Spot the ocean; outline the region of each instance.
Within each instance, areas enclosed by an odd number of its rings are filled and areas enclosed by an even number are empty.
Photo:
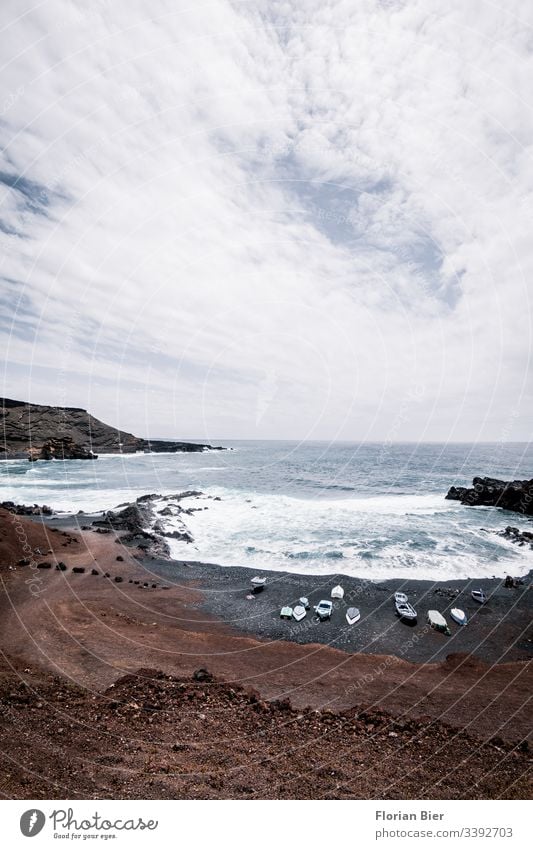
[[[510,524],[524,527],[529,520],[494,508],[469,508],[444,498],[450,485],[469,485],[475,475],[512,479],[533,477],[533,446],[522,443],[445,444],[349,443],[258,441],[224,441],[231,451],[191,454],[103,455],[96,461],[6,462],[0,463],[0,500],[46,504],[58,511],[71,512],[108,509],[148,493],[172,494],[195,489],[211,497],[190,498],[183,506],[198,508],[184,520],[195,542],[170,541],[175,558],[314,574],[348,574],[376,581],[391,578],[440,580],[527,574],[533,564],[533,552],[502,539],[495,532]],[[178,526],[175,516],[161,518],[171,529]]]

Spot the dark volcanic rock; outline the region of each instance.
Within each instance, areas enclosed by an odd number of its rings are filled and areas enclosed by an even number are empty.
[[[528,545],[533,549],[533,532],[525,531],[520,531],[517,527],[507,526],[504,531],[499,532],[499,535],[521,546]]]
[[[473,488],[451,487],[445,498],[452,500],[457,500],[468,506],[494,506],[520,513],[529,516],[533,515],[533,479],[527,480],[507,482],[496,479],[476,477],[473,480]]]
[[[148,523],[150,519],[150,515],[147,511],[147,507],[141,506],[137,503],[132,503],[127,505],[124,509],[117,511],[107,511],[102,519],[96,520],[91,523],[96,527],[111,530],[125,530],[131,533],[144,533],[144,528]]]
[[[93,521],[93,527],[127,532],[120,538],[119,542],[137,547],[147,552],[166,558],[171,551],[160,534],[144,529],[150,527],[153,519],[153,509],[149,500],[151,496],[140,499],[135,502],[127,505],[124,509],[117,511],[107,511],[101,519]]]
[[[193,536],[187,531],[181,531],[176,530],[172,531],[163,532],[163,537],[184,541],[182,542],[190,543],[194,542]]]
[[[211,445],[194,443],[143,439],[109,426],[80,408],[39,405],[4,398],[0,400],[0,459],[28,459],[32,460],[60,458],[65,459],[94,459],[97,452],[112,453],[159,452],[195,452],[212,449]]]
[[[12,514],[30,516],[49,516],[53,514],[53,510],[47,505],[19,505],[10,501],[0,502],[0,507],[6,509]]]
[[[37,459],[49,460],[56,459],[97,459],[98,455],[93,453],[93,451],[77,443],[70,437],[49,438],[40,449],[31,447],[29,459],[33,461]]]

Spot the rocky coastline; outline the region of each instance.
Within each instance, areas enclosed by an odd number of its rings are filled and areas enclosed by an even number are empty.
[[[2,398],[0,402],[0,459],[27,459],[31,461],[59,459],[93,460],[98,458],[98,453],[115,454],[182,452],[199,452],[211,450],[226,450],[221,446],[212,446],[208,444],[180,441],[145,439],[117,429],[99,420],[82,408],[49,406]]]
[[[324,748],[315,741],[330,734],[346,738],[346,756],[362,764],[378,763],[374,774],[347,791],[347,795],[397,794],[407,750],[422,758],[425,772],[405,795],[434,785],[441,794],[471,797],[473,784],[481,796],[526,795],[528,787],[520,785],[529,753],[531,673],[531,578],[511,583],[497,579],[440,583],[398,579],[384,583],[333,575],[309,576],[269,571],[266,589],[256,597],[249,590],[254,571],[156,555],[159,517],[173,515],[173,530],[195,509],[192,492],[168,496],[149,495],[101,514],[50,515],[48,507],[7,504],[0,508],[0,569],[4,590],[0,598],[0,639],[5,649],[0,664],[1,738],[12,795],[49,798],[51,781],[72,782],[81,795],[184,798],[228,795],[228,773],[238,775],[231,796],[273,795],[309,797],[320,780],[320,793],[339,796],[339,752],[324,771]],[[279,619],[280,606],[306,593],[312,605],[329,594],[339,580],[346,592],[326,624],[309,615],[299,624]],[[449,638],[426,626],[426,609],[446,610],[457,603],[469,613],[468,628],[453,627]],[[396,618],[392,599],[396,589],[410,594],[421,616],[417,627],[407,626]],[[442,787],[443,757],[456,764],[458,738],[469,759],[468,773]],[[26,752],[30,740],[33,773],[12,767],[21,750]],[[363,615],[355,628],[345,624],[345,606],[356,603]],[[488,769],[487,744],[497,765],[505,751],[506,772]],[[470,597],[471,588],[483,587],[489,601],[480,607]],[[303,754],[290,789],[286,789],[287,773],[294,769],[294,752]],[[241,776],[253,760],[261,773],[243,783]],[[147,773],[146,762],[153,757],[153,730],[159,740],[158,757]],[[209,783],[198,783],[198,759],[209,774]],[[145,749],[122,744],[134,732]],[[299,778],[311,772],[312,786]],[[439,746],[438,764],[431,754]]]
[[[474,477],[472,488],[451,486],[446,496],[447,500],[456,500],[467,506],[492,506],[519,513],[525,516],[533,516],[533,480],[517,480],[509,482],[487,477]]]

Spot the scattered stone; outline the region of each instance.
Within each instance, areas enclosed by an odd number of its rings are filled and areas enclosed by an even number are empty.
[[[192,677],[194,681],[203,682],[210,682],[214,680],[213,676],[206,668],[200,668],[194,672]]]

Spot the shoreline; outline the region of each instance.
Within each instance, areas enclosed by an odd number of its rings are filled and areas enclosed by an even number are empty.
[[[487,664],[530,660],[533,656],[533,567],[520,578],[521,583],[513,588],[504,587],[504,578],[478,578],[434,581],[419,579],[390,578],[386,580],[359,578],[336,573],[317,575],[268,569],[261,571],[249,566],[226,566],[188,558],[176,559],[138,552],[136,560],[151,582],[161,579],[171,586],[195,589],[201,594],[197,608],[239,633],[261,640],[293,642],[301,645],[320,644],[348,652],[399,657],[413,663],[431,663],[445,660],[448,655],[457,653],[472,654]],[[41,517],[44,525],[81,532],[81,526],[90,527],[93,519],[102,519],[100,512]],[[312,607],[322,599],[330,599],[332,587],[341,584],[345,592],[343,601],[335,600],[332,618],[326,622],[317,622]],[[397,618],[392,597],[397,590],[406,593],[419,615],[415,625],[406,624]],[[281,620],[280,612],[284,605],[293,606],[302,595],[309,599],[310,608],[302,622]],[[431,608],[444,614],[451,632],[449,637],[435,631],[427,625],[427,613]],[[257,575],[266,576],[266,590],[250,598],[250,579]],[[449,610],[456,606],[464,610],[470,622],[464,627],[457,625],[450,617]],[[344,615],[349,606],[360,608],[361,620],[353,626],[348,625]],[[481,606],[470,597],[472,589],[483,589],[489,600]],[[93,528],[82,533],[103,537],[101,529]],[[188,546],[183,542],[184,553]]]
[[[309,745],[335,728],[349,730],[350,747],[363,745],[368,758],[378,763],[372,783],[356,780],[347,793],[364,798],[395,791],[406,744],[427,755],[425,774],[409,792],[427,787],[428,798],[443,792],[469,798],[472,783],[484,776],[484,757],[480,757],[470,780],[442,788],[440,767],[433,765],[432,751],[443,747],[454,763],[456,739],[463,740],[473,764],[481,745],[521,754],[511,762],[504,784],[492,778],[478,791],[485,798],[500,797],[522,773],[532,726],[528,703],[533,686],[533,668],[521,650],[515,655],[501,642],[511,635],[501,627],[481,641],[476,652],[462,651],[454,640],[429,630],[415,643],[416,630],[397,621],[389,595],[394,586],[365,585],[360,607],[380,595],[370,620],[386,624],[380,645],[342,642],[335,611],[333,622],[290,634],[279,617],[278,600],[301,590],[295,574],[280,574],[254,602],[246,599],[251,570],[150,558],[123,542],[119,532],[77,531],[46,517],[13,516],[0,509],[0,644],[4,661],[0,662],[1,735],[4,752],[24,751],[38,721],[43,754],[31,752],[42,774],[53,773],[55,781],[68,781],[69,768],[51,762],[48,752],[63,741],[69,748],[64,761],[81,770],[97,799],[130,794],[141,798],[149,792],[143,777],[134,785],[122,784],[109,765],[109,729],[122,736],[133,725],[141,740],[165,739],[161,760],[185,775],[179,791],[185,797],[221,796],[225,788],[190,787],[200,746],[217,756],[228,728],[234,728],[244,747],[240,769],[249,769],[250,746],[273,746],[269,735],[283,734],[285,748],[274,749],[275,779],[283,789],[287,753],[300,746],[302,716],[311,722]],[[51,796],[32,776],[25,780],[23,766],[14,771],[14,797]],[[135,752],[111,744],[114,762],[145,774]],[[93,770],[81,766],[88,751],[105,779],[99,782]],[[33,553],[32,564],[19,565],[23,538]],[[161,689],[171,675],[176,694],[169,703]],[[397,763],[392,776],[380,763],[384,752]],[[321,748],[307,755],[318,770],[324,762]],[[176,792],[178,778],[170,776],[161,794]],[[360,637],[366,624],[364,616],[349,632]],[[479,627],[498,613],[498,606],[479,618]],[[174,745],[188,723],[180,755]],[[431,645],[439,647],[423,660],[418,655]],[[235,786],[230,797],[253,793]],[[326,794],[336,794],[336,789],[319,780]],[[294,792],[307,793],[298,777]],[[319,584],[311,592],[328,597]],[[226,765],[233,754],[230,747],[224,755]],[[277,789],[279,799],[293,791]],[[50,563],[50,568],[38,569],[40,561]],[[490,661],[491,651],[496,651],[498,662]],[[511,600],[519,591],[506,590]],[[343,580],[347,593],[355,589]],[[268,629],[286,629],[276,635]],[[223,706],[225,719],[217,719]]]
[[[530,660],[533,656],[533,570],[524,580],[524,584],[511,590],[499,579],[464,580],[435,582],[397,579],[375,582],[339,575],[317,576],[268,571],[261,573],[247,567],[227,567],[190,560],[165,560],[149,557],[142,560],[144,567],[167,582],[199,589],[203,596],[199,608],[241,632],[262,640],[281,640],[301,644],[318,643],[348,652],[399,657],[413,663],[432,663],[445,660],[452,653],[471,654],[488,663]],[[397,618],[392,597],[396,591],[405,592],[417,610],[418,618],[416,625],[405,624]],[[313,614],[313,606],[323,599],[331,599],[331,589],[339,583],[345,591],[344,600],[335,600],[331,621],[319,622]],[[280,619],[281,608],[286,605],[293,606],[302,595],[308,598],[311,606],[302,622]],[[448,637],[433,630],[427,625],[427,612],[435,608],[446,616],[452,635]],[[456,605],[467,612],[469,624],[463,628],[452,621],[447,611]],[[250,579],[259,574],[267,577],[265,590],[249,599]],[[351,627],[345,619],[346,610],[352,606],[359,607],[362,619]],[[470,591],[481,587],[489,597],[487,603],[481,606],[471,598]]]

